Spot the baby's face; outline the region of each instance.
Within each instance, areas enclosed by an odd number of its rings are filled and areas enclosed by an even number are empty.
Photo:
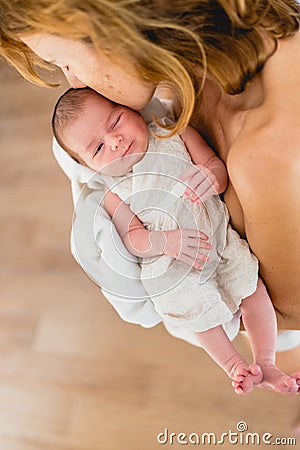
[[[143,118],[137,113],[125,107],[114,104],[93,93],[86,99],[84,107],[78,119],[66,127],[62,137],[65,145],[78,155],[83,162],[89,167],[94,170],[107,175],[116,176],[121,176],[127,174],[137,162],[141,160],[147,150],[148,142],[148,133],[147,126]]]

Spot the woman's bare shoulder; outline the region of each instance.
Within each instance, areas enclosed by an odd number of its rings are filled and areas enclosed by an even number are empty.
[[[274,185],[274,175],[276,178],[282,176],[291,180],[295,177],[299,180],[300,174],[300,131],[297,125],[297,119],[295,115],[289,117],[280,115],[264,114],[260,111],[255,115],[253,111],[253,120],[249,115],[248,122],[233,144],[228,155],[227,164],[229,175],[232,181],[239,182],[244,186],[248,183],[252,189],[265,189],[266,184]],[[258,119],[257,115],[261,114],[262,118]]]
[[[265,105],[274,108],[274,114],[299,114],[300,110],[300,60],[299,56],[300,52],[300,32],[297,32],[294,36],[289,38],[278,41],[278,47],[275,53],[269,59],[265,65],[262,72],[262,78],[265,90]]]
[[[300,109],[300,57],[300,32],[293,37],[279,42],[279,47],[275,54],[271,57],[262,72],[262,80],[264,96],[262,104],[246,113],[243,125],[239,134],[233,143],[229,152],[228,165],[245,163],[248,171],[253,165],[254,172],[260,171],[267,167],[274,167],[279,171],[284,170],[293,162],[300,161],[300,129],[299,125]]]

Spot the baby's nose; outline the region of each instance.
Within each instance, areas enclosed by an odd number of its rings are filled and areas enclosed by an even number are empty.
[[[119,150],[123,140],[123,137],[119,135],[115,136],[114,136],[111,141],[111,145],[110,146],[112,151],[117,151]]]

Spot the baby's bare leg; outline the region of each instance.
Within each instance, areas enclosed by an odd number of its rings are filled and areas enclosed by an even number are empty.
[[[203,348],[229,376],[233,381],[236,393],[241,394],[250,393],[255,385],[260,383],[262,379],[262,372],[259,366],[256,364],[249,365],[241,355],[236,351],[221,325],[204,332],[196,332],[195,335]]]
[[[254,294],[243,300],[241,304],[242,317],[245,328],[247,332],[252,350],[254,360],[261,368],[264,375],[259,387],[266,389],[271,390],[285,394],[293,394],[297,393],[299,387],[296,381],[295,377],[289,376],[284,373],[275,365],[276,347],[276,339],[277,329],[275,312],[263,282],[259,278],[257,289]]]

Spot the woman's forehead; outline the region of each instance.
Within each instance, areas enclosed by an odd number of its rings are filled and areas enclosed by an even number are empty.
[[[70,52],[74,49],[78,50],[80,46],[84,47],[85,46],[83,42],[79,40],[75,40],[64,37],[49,34],[41,33],[36,33],[31,35],[21,37],[21,40],[39,56],[49,62],[53,62],[59,57],[63,56],[66,52]]]

